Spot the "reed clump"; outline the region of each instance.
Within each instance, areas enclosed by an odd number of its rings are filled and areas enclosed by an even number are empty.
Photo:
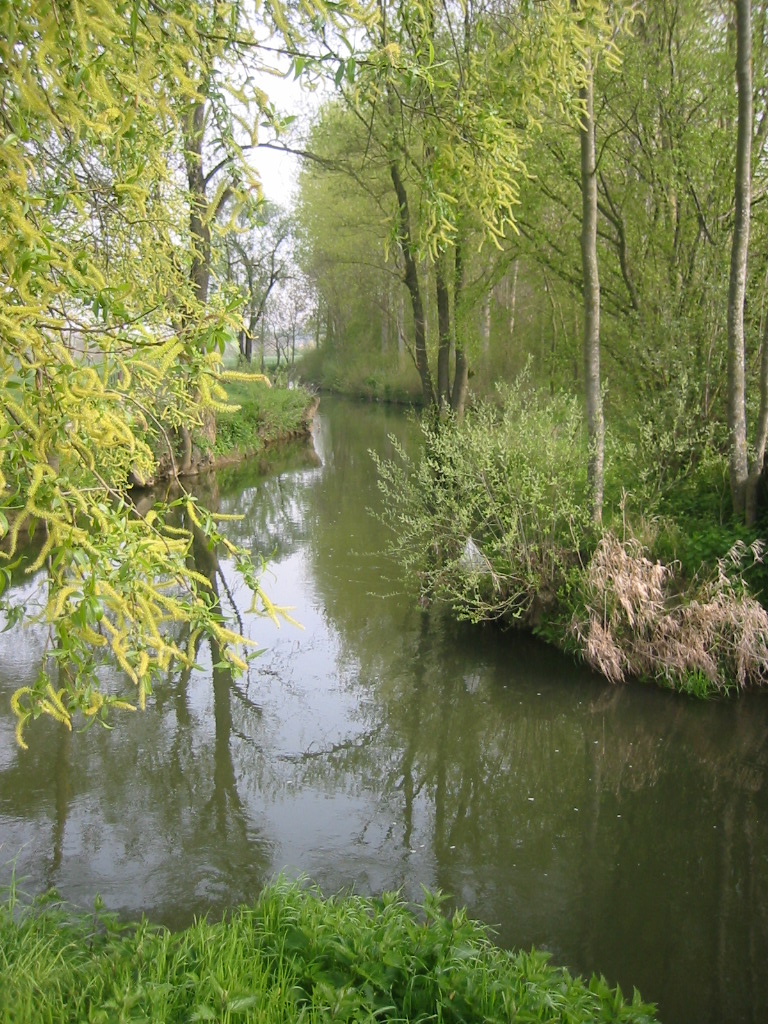
[[[586,981],[550,964],[547,954],[535,951],[510,954],[492,944],[483,926],[468,920],[464,911],[445,917],[438,896],[427,896],[422,906],[411,909],[394,893],[374,900],[357,896],[324,899],[318,891],[280,880],[264,891],[255,906],[237,910],[219,924],[201,920],[186,930],[173,933],[145,922],[124,926],[108,915],[73,915],[60,907],[21,907],[14,893],[0,910],[0,1020],[4,1024],[131,1021],[178,1022],[215,1021],[225,1024],[251,1021],[263,1024],[390,1021],[405,1022],[504,1022],[526,1020],[543,1022],[653,1024],[654,1008],[643,1003],[636,991],[630,1000],[597,975]]]
[[[571,621],[571,631],[586,661],[614,683],[631,676],[651,679],[702,695],[763,684],[768,680],[768,611],[746,591],[741,574],[747,561],[762,561],[763,547],[758,541],[748,547],[740,541],[733,545],[726,557],[718,560],[714,572],[683,587],[675,577],[675,567],[652,561],[640,543],[633,539],[622,540],[609,531],[600,540],[584,573],[579,606]]]

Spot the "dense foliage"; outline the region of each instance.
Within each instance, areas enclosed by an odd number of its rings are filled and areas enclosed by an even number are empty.
[[[400,448],[398,462],[377,460],[381,487],[386,496],[383,516],[391,528],[393,549],[403,564],[418,575],[423,599],[445,599],[462,616],[476,622],[500,619],[530,626],[539,623],[578,563],[580,544],[590,525],[585,512],[586,483],[582,416],[577,401],[562,395],[553,401],[542,400],[524,378],[500,390],[500,404],[483,403],[470,412],[464,425],[422,423],[423,449],[413,460]]]
[[[234,454],[257,453],[270,443],[280,439],[287,439],[306,430],[306,415],[314,399],[306,390],[299,388],[268,388],[263,385],[234,383],[227,386],[228,399],[238,410],[220,414],[217,418],[217,427],[214,453],[219,458]]]
[[[604,531],[595,530],[588,513],[585,448],[587,444],[580,404],[569,396],[542,397],[525,377],[500,390],[495,403],[481,403],[468,412],[464,422],[422,423],[422,447],[415,457],[396,445],[396,460],[377,460],[380,487],[385,495],[382,517],[391,530],[391,549],[403,566],[419,580],[422,603],[445,601],[460,618],[529,627],[559,646],[575,652],[614,683],[633,676],[704,696],[768,682],[768,613],[751,594],[744,578],[745,570],[763,562],[763,543],[737,541],[728,553],[688,574],[678,561],[660,561],[671,534],[660,519],[644,525],[644,544],[629,531],[627,495],[616,501],[618,515]],[[612,467],[629,457],[609,439]],[[608,480],[609,496],[619,491],[614,469]]]
[[[388,1020],[457,1022],[526,1020],[544,1022],[651,1024],[655,1014],[636,991],[630,1001],[597,975],[587,982],[549,964],[547,955],[536,951],[508,954],[492,944],[483,927],[467,919],[463,911],[444,917],[438,897],[429,896],[422,907],[410,909],[393,893],[374,899],[352,896],[323,900],[318,892],[280,881],[263,892],[254,908],[242,908],[220,923],[199,922],[177,934],[150,925],[122,926],[106,915],[78,916],[60,908],[23,911],[13,899],[0,910],[0,965],[5,982],[0,992],[0,1020],[5,1024],[77,1021],[229,1021],[307,1022]]]
[[[490,395],[497,379],[511,380],[530,361],[534,383],[552,393],[561,389],[584,396],[588,375],[582,346],[584,186],[580,169],[578,90],[584,80],[583,61],[591,60],[594,96],[596,252],[599,274],[601,384],[608,430],[640,454],[624,471],[623,487],[634,494],[640,477],[656,474],[669,498],[684,489],[686,506],[704,499],[704,480],[695,496],[687,484],[702,464],[729,455],[737,444],[730,423],[736,412],[746,425],[754,509],[749,514],[752,531],[765,505],[764,440],[768,372],[764,291],[766,239],[760,208],[765,188],[767,4],[725,5],[718,0],[662,0],[651,5],[602,4],[603,30],[571,43],[571,108],[547,81],[527,120],[500,86],[483,99],[500,119],[499,130],[513,133],[524,166],[513,210],[515,223],[494,236],[497,245],[483,244],[482,202],[475,194],[485,181],[487,165],[479,159],[468,193],[446,187],[440,192],[452,226],[436,257],[419,239],[435,236],[435,203],[428,188],[433,163],[446,159],[437,134],[451,118],[441,104],[450,100],[470,107],[480,94],[425,81],[426,74],[398,84],[397,124],[386,131],[380,101],[375,116],[362,116],[357,92],[324,111],[310,141],[322,159],[304,168],[299,218],[307,237],[305,266],[317,287],[319,314],[325,318],[324,353],[335,374],[311,367],[317,379],[354,386],[362,362],[373,379],[410,373],[417,387],[425,381],[417,344],[421,329],[435,394],[468,363],[469,390]],[[752,221],[743,283],[743,377],[728,368],[732,314],[728,283],[734,234],[738,105],[736,28],[747,17],[752,28]],[[483,49],[483,40],[517,38],[525,67],[539,55],[536,17],[526,21],[528,5],[520,5],[510,25],[493,5],[477,4],[468,9],[466,23],[435,17],[433,47],[466,86],[472,71],[462,63],[460,43],[467,38],[471,53],[483,52],[490,84],[501,68],[515,77],[510,57]],[[407,212],[421,306],[413,307],[414,279],[409,270],[397,208]],[[386,162],[393,150],[403,155],[405,193],[395,198]],[[720,520],[743,511],[730,486],[721,505],[709,512]],[[359,227],[354,239],[349,231],[350,213]],[[389,260],[381,258],[389,228]],[[600,48],[608,35],[610,60]]]
[[[516,233],[516,216],[526,172],[525,156],[540,134],[542,112],[554,106],[569,123],[576,125],[584,106],[577,99],[591,61],[600,55],[610,64],[616,63],[615,35],[621,22],[631,20],[634,5],[593,0],[555,0],[546,4],[515,4],[499,8],[482,4],[381,4],[379,18],[367,25],[361,60],[352,75],[336,79],[341,97],[325,109],[311,139],[312,163],[305,173],[300,221],[305,231],[304,265],[317,284],[330,343],[338,339],[337,323],[349,323],[346,294],[337,288],[346,263],[354,264],[359,274],[376,283],[365,304],[381,327],[385,348],[387,338],[408,349],[418,373],[423,404],[463,411],[469,371],[465,333],[457,328],[476,248],[504,251],[506,240]],[[411,329],[404,330],[402,306],[408,301]],[[362,220],[353,240],[345,228]],[[430,333],[431,304],[437,313]],[[451,347],[456,351],[451,373]]]

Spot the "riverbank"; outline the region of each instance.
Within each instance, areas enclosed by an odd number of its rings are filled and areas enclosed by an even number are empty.
[[[226,383],[228,402],[239,407],[236,412],[219,412],[216,417],[216,440],[210,448],[213,468],[234,463],[260,453],[270,446],[300,437],[309,437],[314,416],[320,399],[305,388],[270,388],[261,383],[235,381]]]
[[[145,922],[126,926],[110,915],[73,913],[60,905],[23,907],[13,894],[0,910],[0,962],[4,983],[0,990],[0,1023],[21,1024],[88,1020],[92,1022],[123,1021],[259,1021],[268,1024],[337,1021],[480,1021],[506,1024],[513,1019],[547,1022],[649,1024],[656,1019],[652,1007],[642,1003],[637,991],[629,1002],[603,979],[593,976],[588,982],[548,963],[548,954],[536,951],[508,954],[493,944],[482,926],[467,919],[465,912],[443,917],[438,897],[427,896],[422,906],[410,908],[393,893],[374,900],[354,895],[324,899],[319,892],[280,880],[263,891],[254,907],[241,907],[216,924],[202,919],[184,931],[172,932]]]
[[[320,399],[308,389],[301,387],[271,387],[263,380],[238,380],[225,381],[226,402],[233,410],[218,410],[196,430],[182,434],[179,439],[179,448],[172,463],[167,444],[158,444],[155,471],[150,479],[133,473],[133,485],[140,488],[150,488],[161,482],[176,478],[184,478],[238,463],[261,453],[269,447],[298,438],[310,436],[312,423]]]

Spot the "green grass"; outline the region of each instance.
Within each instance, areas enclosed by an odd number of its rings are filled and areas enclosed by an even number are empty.
[[[237,413],[217,413],[217,430],[214,451],[217,456],[238,452],[257,452],[270,442],[291,436],[302,430],[304,414],[311,401],[310,393],[301,388],[268,388],[265,384],[235,381],[226,383],[229,402],[241,406]]]
[[[434,895],[413,911],[393,893],[374,900],[355,896],[324,899],[317,891],[280,880],[265,890],[254,907],[238,909],[220,923],[201,921],[178,933],[144,923],[122,926],[111,916],[74,914],[59,906],[21,905],[13,891],[0,912],[0,1020],[2,1024],[147,1021],[156,1022],[324,1022],[425,1021],[436,1022],[559,1022],[573,1024],[616,1021],[648,1024],[655,1020],[653,1008],[643,1004],[637,992],[629,1001],[598,976],[587,982],[549,964],[546,954],[534,951],[509,954],[492,944],[482,926],[468,920],[463,911],[445,918]]]

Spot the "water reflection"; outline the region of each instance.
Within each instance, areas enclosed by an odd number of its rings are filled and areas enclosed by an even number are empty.
[[[86,904],[98,890],[112,907],[177,924],[255,895],[264,880],[283,868],[309,874],[328,890],[400,888],[416,899],[422,884],[443,889],[495,927],[506,945],[542,944],[577,971],[597,970],[659,1002],[664,1021],[761,1021],[768,1001],[768,828],[766,785],[768,704],[759,697],[703,706],[657,691],[611,687],[530,639],[457,625],[435,609],[420,611],[382,551],[384,536],[364,509],[379,500],[368,447],[384,450],[389,429],[408,442],[411,425],[380,410],[327,402],[317,425],[316,455],[295,449],[278,472],[261,477],[252,466],[230,469],[209,484],[208,504],[245,516],[232,530],[257,553],[275,552],[269,591],[278,603],[295,604],[304,632],[249,619],[229,565],[196,544],[195,564],[240,611],[245,628],[268,649],[246,677],[233,684],[205,645],[197,652],[201,670],[167,680],[147,714],[126,717],[116,731],[71,736],[49,725],[27,753],[15,749],[9,717],[0,718],[0,839],[35,889],[55,885],[65,896]],[[9,693],[25,670],[16,639],[3,636],[1,688]]]

